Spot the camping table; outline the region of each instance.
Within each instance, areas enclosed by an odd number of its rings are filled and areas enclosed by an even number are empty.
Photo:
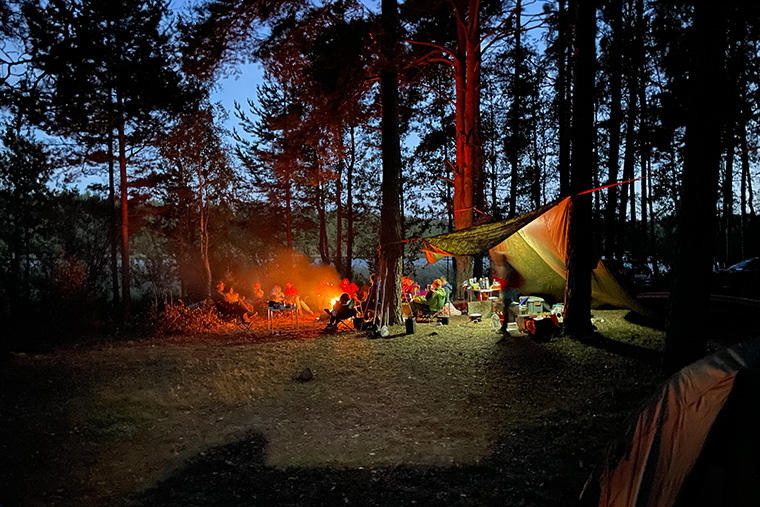
[[[288,317],[290,326],[292,327],[297,331],[300,329],[299,324],[299,310],[296,306],[288,308],[277,308],[267,307],[267,325],[270,332],[274,333],[275,323],[275,319],[279,316],[283,318]]]
[[[491,296],[498,296],[500,289],[474,289],[470,288],[467,289],[468,297],[468,301],[478,301],[483,300],[490,299]]]

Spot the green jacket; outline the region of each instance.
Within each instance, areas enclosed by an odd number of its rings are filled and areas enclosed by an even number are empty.
[[[444,306],[446,302],[446,291],[442,288],[437,288],[433,293],[427,300],[427,304],[432,312],[437,312],[441,310]]]

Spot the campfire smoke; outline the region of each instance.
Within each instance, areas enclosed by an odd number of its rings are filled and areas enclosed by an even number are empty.
[[[298,291],[300,296],[314,312],[321,312],[323,308],[331,308],[335,300],[339,299],[340,293],[338,286],[341,278],[333,266],[317,266],[307,257],[299,253],[284,248],[267,264],[251,269],[246,273],[232,280],[225,279],[225,285],[230,284],[243,295],[251,292],[253,283],[259,282],[264,292],[264,299],[269,298],[270,292],[276,284],[285,290],[286,281],[290,280]]]

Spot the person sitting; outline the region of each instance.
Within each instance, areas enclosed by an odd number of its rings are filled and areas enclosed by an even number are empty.
[[[343,278],[339,286],[339,290],[343,292],[348,294],[350,298],[355,298],[358,291],[358,287],[354,282],[350,282],[348,278]]]
[[[256,313],[261,316],[266,316],[266,302],[264,299],[264,292],[259,282],[254,282],[252,288],[252,303]]]
[[[310,315],[312,314],[312,312],[307,304],[301,299],[297,289],[295,288],[293,283],[291,280],[287,280],[286,283],[285,293],[284,294],[287,301],[294,307]]]
[[[225,315],[232,315],[236,317],[240,317],[244,322],[250,322],[253,310],[253,306],[244,301],[245,297],[241,298],[231,287],[228,292],[224,292],[224,284],[220,281],[217,286],[217,291],[211,294],[211,298],[219,312]]]
[[[285,295],[279,285],[274,285],[270,293],[270,301],[273,301],[277,303],[285,303],[286,299]]]
[[[264,294],[264,292],[259,282],[255,282],[252,287],[253,291],[253,295],[254,299],[263,300]]]
[[[324,310],[330,314],[330,320],[326,328],[336,328],[339,321],[349,318],[354,317],[357,313],[354,307],[354,300],[350,297],[348,293],[343,293],[333,307],[332,311]]]
[[[218,305],[225,302],[226,297],[225,299],[224,284],[221,280],[217,285],[216,291],[211,292],[210,298],[214,303]]]
[[[449,299],[453,288],[452,286],[443,275],[438,279],[440,287],[443,288],[446,293],[447,299]]]
[[[440,285],[439,280],[434,280],[431,284],[430,289],[424,297],[422,296],[415,297],[410,304],[410,307],[413,315],[421,314],[430,315],[434,314],[442,309],[446,300],[446,292]]]
[[[402,276],[401,280],[402,286],[402,294],[403,300],[407,302],[411,302],[419,293],[419,284],[413,281],[410,276]]]
[[[226,302],[231,303],[237,303],[240,299],[239,293],[235,292],[234,292],[232,287],[228,288],[228,292],[224,293],[224,297]]]

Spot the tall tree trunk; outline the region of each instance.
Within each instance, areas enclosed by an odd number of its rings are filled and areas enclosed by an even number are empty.
[[[29,206],[25,206],[24,211],[23,228],[22,226],[23,234],[24,268],[23,273],[23,289],[24,299],[31,300],[31,263],[30,252],[31,230],[30,210]]]
[[[676,171],[677,158],[676,149],[677,138],[674,130],[669,138],[668,155],[669,153],[669,166],[668,168],[671,173],[671,177],[667,179],[671,186],[670,193],[673,196],[674,202],[672,203],[677,217],[680,213],[681,207],[681,202],[678,198],[680,191],[678,183],[673,175]]]
[[[326,210],[325,212],[326,201],[324,185],[324,181],[320,181],[317,186],[318,220],[319,218],[319,251],[322,263],[326,265],[330,264],[330,259],[328,241],[326,229]]]
[[[397,0],[382,0],[381,24],[383,28],[382,45],[383,65],[380,73],[382,106],[382,164],[383,168],[380,246],[380,274],[383,286],[382,317],[384,324],[393,325],[402,322],[401,287],[401,277],[403,250],[401,227],[401,211],[399,200],[401,189],[401,157],[398,104],[398,78],[396,57],[398,53],[398,35],[399,25]]]
[[[570,23],[570,14],[565,8],[566,0],[559,0],[559,33],[560,57],[558,63],[558,124],[559,130],[558,134],[559,140],[558,168],[560,183],[560,196],[570,195],[570,170],[571,112],[570,92],[572,77],[570,69],[571,36],[569,27]]]
[[[519,80],[521,79],[521,32],[520,28],[521,14],[521,0],[517,0],[515,11],[515,59],[512,88],[512,107],[510,113],[510,136],[512,140],[507,150],[510,162],[511,169],[510,182],[510,194],[508,218],[512,218],[516,216],[516,207],[518,188],[519,173],[520,143],[519,138],[521,134],[520,130],[521,110],[520,105],[521,101]]]
[[[457,230],[472,226],[475,208],[482,211],[484,195],[484,184],[482,158],[482,147],[480,125],[480,80],[481,66],[479,18],[479,0],[468,0],[466,9],[462,8],[457,13],[457,43],[455,67],[456,102],[457,161],[454,182],[454,219]],[[472,258],[465,256],[457,258],[457,285],[461,287],[461,282],[471,277],[473,272]]]
[[[484,171],[487,163],[488,167],[487,176],[490,180],[489,182],[490,194],[490,206],[486,206],[490,211],[491,216],[496,220],[500,220],[500,212],[498,200],[498,173],[495,134],[488,137],[488,153],[483,155]],[[488,108],[489,122],[496,129],[495,109],[493,100],[491,101]],[[445,112],[441,109],[441,132],[444,128],[445,118]],[[445,153],[446,149],[444,142],[444,165],[446,158]]]
[[[207,214],[208,210],[206,202],[206,183],[202,169],[202,163],[198,162],[198,172],[199,191],[199,217],[201,257],[204,271],[204,277],[206,293],[210,295],[212,291],[212,277],[209,258],[209,243],[208,220]]]
[[[577,27],[575,45],[575,73],[571,191],[576,194],[591,187],[595,135],[594,122],[594,104],[596,9],[595,2],[590,0],[577,0]],[[573,203],[569,218],[567,258],[567,281],[565,295],[565,316],[564,323],[566,333],[572,336],[587,336],[593,332],[590,316],[591,288],[591,270],[595,267],[591,218],[591,193],[573,197]]]
[[[126,320],[130,316],[131,310],[130,279],[129,229],[128,212],[128,191],[125,129],[124,121],[122,119],[118,126],[119,163],[120,169],[120,188],[121,210],[121,234],[122,302],[122,318]]]
[[[650,190],[648,186],[649,178],[649,173],[651,166],[651,149],[648,141],[649,137],[649,132],[646,108],[646,99],[644,91],[640,91],[639,96],[640,106],[640,121],[641,125],[639,139],[640,139],[641,171],[641,194],[640,198],[641,206],[641,237],[645,239],[648,238],[647,232],[649,228],[650,217],[648,212],[649,208]],[[644,244],[645,252],[649,253],[651,243],[647,242]]]
[[[485,208],[485,190],[484,155],[481,121],[481,61],[480,32],[480,19],[479,14],[480,0],[469,0],[468,31],[466,59],[467,57],[466,71],[465,129],[467,133],[465,151],[465,158],[470,160],[473,183],[473,206],[482,214]]]
[[[648,185],[648,173],[650,169],[650,156],[648,110],[647,106],[646,87],[647,78],[645,62],[646,58],[644,36],[647,30],[644,21],[644,0],[636,0],[636,68],[638,69],[637,88],[640,121],[639,136],[639,146],[641,159],[641,236],[644,240],[648,237],[647,233],[649,220],[648,209],[649,192]],[[648,254],[650,250],[650,243],[645,241],[644,246],[644,252]]]
[[[354,126],[350,127],[351,153],[350,163],[347,170],[347,178],[346,182],[347,186],[346,219],[347,219],[346,258],[346,277],[352,279],[353,248],[354,234],[353,194],[353,178],[356,156],[356,148]]]
[[[724,10],[705,0],[696,0],[689,58],[689,93],[687,99],[686,133],[681,206],[678,225],[678,248],[674,265],[674,282],[671,295],[663,362],[663,373],[670,374],[706,355],[707,336],[702,319],[694,318],[694,309],[703,307],[709,296],[709,288],[715,244],[716,203],[720,160],[720,137],[723,117],[724,77],[723,59],[726,45],[725,36],[726,19]]]
[[[626,122],[626,137],[622,180],[627,181],[633,179],[635,166],[635,120],[637,115],[635,85],[633,82],[629,82],[630,89],[628,114]],[[627,222],[627,215],[630,193],[634,185],[631,183],[623,186],[621,190],[621,196],[617,230],[619,233],[627,231],[632,231],[634,226],[633,221],[629,224]],[[620,237],[615,242],[618,255],[622,254],[623,250],[630,246],[624,244]],[[635,201],[630,199],[632,209],[635,209]],[[631,215],[635,215],[634,210]]]
[[[653,178],[650,159],[648,157],[647,164],[648,168],[647,175],[649,194],[647,200],[649,221],[648,222],[648,244],[650,248],[649,253],[656,253],[655,246],[655,220],[652,195],[653,186],[652,185]],[[647,149],[651,149],[651,145],[647,144]]]
[[[531,188],[532,204],[533,209],[540,207],[542,203],[542,191],[541,184],[543,173],[543,168],[540,162],[538,143],[537,127],[532,130],[532,157],[533,161],[532,182]],[[533,103],[534,113],[538,113],[538,108],[537,99]]]
[[[739,199],[739,205],[741,208],[739,230],[739,236],[741,248],[741,257],[745,258],[750,250],[747,248],[748,236],[749,222],[747,210],[747,194],[751,192],[751,183],[749,169],[749,148],[747,145],[747,122],[746,115],[742,115],[741,138],[741,161],[742,165],[741,170],[741,195]]]
[[[612,0],[610,7],[612,38],[610,52],[610,76],[609,80],[610,94],[608,177],[607,184],[613,184],[618,181],[619,169],[620,135],[620,127],[622,116],[621,102],[622,98],[622,9],[621,0]],[[614,186],[608,189],[608,197],[605,216],[606,227],[605,252],[608,258],[614,257],[616,252],[616,241],[619,236],[619,223],[616,219],[618,187]]]
[[[336,235],[335,266],[337,271],[341,276],[345,275],[343,268],[342,256],[343,224],[343,217],[342,194],[343,190],[342,185],[343,171],[344,165],[342,160],[340,160],[338,168],[338,177],[336,181],[336,217],[337,221],[336,226]]]
[[[109,230],[111,281],[112,291],[112,303],[114,312],[117,311],[120,305],[118,261],[117,256],[117,251],[119,238],[118,231],[118,217],[115,204],[114,152],[113,147],[113,129],[109,126],[108,137],[108,151],[109,191],[107,200],[109,212]]]
[[[498,171],[496,159],[496,155],[490,157],[491,191],[491,212],[493,217],[497,221],[501,219],[501,212],[498,200]]]
[[[286,175],[286,179],[284,183],[285,207],[286,229],[286,243],[288,250],[293,250],[293,224],[292,201],[292,183],[290,177]],[[318,198],[319,200],[321,197],[321,190]]]
[[[735,140],[733,132],[733,123],[726,122],[725,131],[725,170],[723,175],[722,190],[722,233],[721,237],[723,242],[723,260],[726,265],[731,265],[733,258],[731,241],[732,233],[731,235],[733,212],[733,184],[734,162]]]

